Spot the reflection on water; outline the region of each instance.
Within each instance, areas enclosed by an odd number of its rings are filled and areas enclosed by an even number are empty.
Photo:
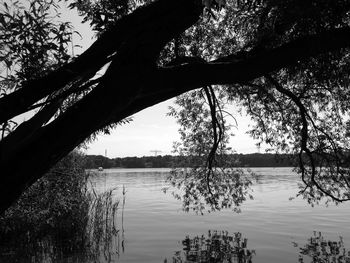
[[[75,242],[76,233],[70,232],[72,236],[60,243],[52,238],[51,242],[55,245],[42,249],[53,254],[49,260],[39,253],[34,261],[31,253],[24,261],[16,260],[16,255],[11,255],[11,260],[4,260],[0,256],[0,262],[96,262],[141,263],[168,262],[201,262],[200,255],[205,262],[236,262],[247,263],[251,261],[261,263],[279,262],[288,263],[295,263],[299,261],[304,263],[331,262],[350,263],[348,252],[345,248],[350,248],[350,203],[336,205],[311,207],[299,197],[290,202],[289,198],[298,192],[298,180],[290,168],[258,168],[253,171],[262,175],[259,184],[253,185],[254,200],[248,200],[242,207],[242,213],[237,214],[228,209],[202,216],[192,212],[186,213],[181,209],[182,203],[171,195],[162,193],[163,188],[169,186],[165,180],[169,170],[165,169],[117,169],[105,170],[92,179],[97,194],[116,188],[120,189],[109,196],[114,202],[120,200],[114,220],[108,221],[112,229],[109,233],[115,234],[111,242],[107,243],[103,233],[97,231],[90,236],[96,243]],[[94,217],[94,226],[106,227],[105,213],[98,212],[99,217]],[[124,210],[121,197],[123,184],[128,191]],[[23,259],[26,252],[12,249],[4,252],[21,254]],[[208,232],[208,229],[230,230],[229,234],[224,232]],[[98,251],[92,258],[90,251]],[[319,237],[320,230],[325,238]],[[33,250],[40,250],[32,244]],[[313,229],[319,232],[313,234]],[[82,241],[82,236],[76,239]],[[328,258],[321,257],[327,254]],[[334,242],[338,244],[337,249]],[[44,260],[40,261],[41,256]]]
[[[171,262],[176,263],[248,263],[252,263],[253,256],[256,255],[256,251],[247,248],[247,238],[243,238],[240,232],[235,233],[231,235],[226,231],[209,231],[207,236],[202,235],[191,238],[188,236],[182,241],[183,249],[175,252]],[[299,248],[299,258],[294,262],[304,263],[308,262],[313,263],[350,263],[350,251],[345,248],[344,245],[343,239],[341,236],[338,241],[328,240],[324,237],[321,232],[314,231],[313,236],[309,238],[307,243],[300,247],[296,242],[292,242],[293,246]],[[166,258],[163,262],[167,262]]]
[[[171,261],[173,263],[253,263],[253,258],[256,254],[256,250],[248,249],[247,245],[248,239],[243,237],[241,233],[237,232],[231,235],[226,231],[211,231],[209,230],[207,235],[204,235],[192,237],[188,236],[181,242],[183,247],[182,250],[176,251]],[[337,241],[326,239],[321,232],[314,231],[313,236],[308,239],[306,244],[299,246],[296,242],[292,242],[290,246],[292,249],[292,245],[298,249],[298,258],[293,262],[306,263],[350,263],[350,251],[344,247],[343,237],[339,237]],[[163,262],[168,263],[167,258]]]
[[[323,237],[321,232],[314,231],[314,235],[310,238],[309,237],[308,243],[301,247],[300,248],[297,243],[293,243],[295,247],[299,247],[299,261],[301,263],[307,262],[318,263],[334,262],[335,263],[350,263],[350,251],[345,248],[344,245],[343,238],[339,236],[339,241],[328,240]]]
[[[78,259],[85,263],[88,254],[84,253],[85,247],[82,239],[79,240],[75,235],[63,239],[62,237],[53,234],[49,237],[35,239],[23,237],[18,237],[10,242],[5,244],[1,244],[0,249],[0,262],[4,263],[21,262],[61,262],[62,259],[66,258],[77,259],[71,262],[78,262]],[[79,253],[77,258],[76,256],[77,250]]]
[[[202,235],[191,238],[188,236],[182,241],[183,251],[176,251],[172,259],[172,263],[182,263],[186,262],[217,263],[225,262],[230,263],[252,263],[252,258],[255,253],[255,250],[251,250],[247,248],[247,238],[243,238],[241,233],[238,232],[231,235],[226,231],[209,231],[207,236]]]

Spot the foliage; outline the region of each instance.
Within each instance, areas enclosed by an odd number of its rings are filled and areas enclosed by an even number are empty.
[[[121,17],[127,14],[129,10],[131,1],[127,0],[119,0],[113,1],[105,0],[97,1],[89,0],[87,1],[74,1],[68,6],[72,9],[76,8],[83,17],[83,23],[89,21],[91,28],[99,35],[105,31],[117,21]]]
[[[0,217],[0,260],[8,260],[11,254],[10,260],[23,260],[33,262],[49,260],[58,260],[65,257],[74,257],[75,253],[79,252],[79,259],[84,261],[97,259],[102,255],[111,257],[111,247],[119,237],[115,219],[119,202],[112,199],[113,190],[99,194],[89,187],[88,175],[84,169],[85,158],[80,152],[73,152],[55,166],[52,170],[30,187],[13,206],[8,209],[4,215]]]
[[[67,62],[70,58],[71,39],[73,32],[70,22],[56,22],[59,12],[59,7],[56,1],[36,0],[31,0],[24,4],[23,1],[5,0],[0,7],[0,29],[1,35],[0,39],[1,53],[1,70],[6,70],[7,75],[3,81],[11,83],[7,88],[8,92],[19,87],[20,81],[37,78],[43,74],[46,70],[52,70]]]
[[[76,45],[72,44],[72,34],[79,34],[79,32],[75,31],[71,22],[61,22],[60,19],[61,14],[60,9],[63,0],[32,0],[27,3],[23,3],[23,1],[8,0],[3,2],[3,6],[0,6],[0,71],[4,73],[0,81],[0,97],[5,95],[21,87],[23,83],[44,76],[58,68],[66,64],[73,59],[74,51]],[[47,104],[54,101],[61,100],[61,104],[56,113],[55,117],[65,111],[76,102],[80,100],[82,96],[87,95],[88,91],[77,89],[71,96],[67,96],[64,91],[53,94],[47,100],[32,106],[27,110],[36,109],[41,109]],[[114,5],[108,1],[104,3],[83,2],[85,3],[75,2],[71,3],[70,7],[79,9],[82,12],[86,12],[85,21],[92,19],[92,24],[102,32],[101,25],[92,14],[110,11]],[[97,134],[102,133],[109,134],[111,130],[122,124],[129,123],[133,119],[130,117],[115,123],[113,122],[97,131],[87,138],[86,143],[95,140]],[[9,120],[1,125],[2,135],[2,139],[17,127],[17,122],[13,120]],[[123,4],[118,2],[114,11],[119,10]],[[95,11],[99,8],[103,8],[103,10]],[[84,81],[82,83],[93,85]]]
[[[5,214],[1,218],[1,228],[2,238],[11,237],[15,233],[23,235],[29,231],[33,235],[32,239],[37,237],[34,235],[40,235],[54,230],[57,234],[64,235],[68,235],[73,230],[79,232],[80,228],[86,225],[87,215],[85,212],[89,205],[89,200],[86,195],[87,177],[84,170],[84,158],[79,152],[73,152],[61,161],[42,178],[28,189],[17,202],[14,206],[7,210]]]
[[[324,54],[316,58],[293,64],[281,70],[251,81],[228,86],[221,90],[219,99],[239,105],[247,112],[255,124],[250,133],[257,140],[270,146],[269,151],[299,155],[298,170],[303,181],[299,194],[312,203],[318,203],[321,199],[338,202],[350,200],[350,175],[347,166],[349,143],[348,129],[349,111],[348,99],[349,93],[349,61],[348,50],[341,50],[330,54]],[[227,1],[225,9],[217,12],[207,20],[199,22],[183,34],[175,44],[167,47],[172,53],[178,51],[178,56],[190,56],[205,61],[220,61],[217,57],[227,55],[238,62],[282,44],[305,35],[316,34],[325,30],[349,25],[349,3],[345,1],[310,1],[303,3],[299,1]],[[178,114],[188,113],[180,123],[184,129],[190,124],[196,130],[197,124],[189,112],[198,115],[197,123],[203,118],[196,111],[196,107],[190,108],[186,104],[201,104],[200,100],[194,103],[190,95],[182,101],[175,101],[180,107]],[[206,144],[212,145],[211,141],[203,143],[195,138],[196,131],[189,131],[185,137],[182,132],[182,142],[185,146],[191,143],[204,148]],[[210,134],[210,124],[204,130]]]
[[[299,72],[294,76],[288,78],[289,72],[281,72],[275,77],[267,76],[259,81],[249,84],[250,89],[236,87],[240,102],[246,107],[256,124],[250,132],[252,136],[271,146],[271,150],[299,155],[299,170],[304,184],[301,188],[300,194],[307,198],[309,202],[317,202],[324,198],[339,202],[349,199],[349,174],[347,161],[349,145],[349,139],[347,135],[347,126],[348,112],[344,101],[346,88],[342,88],[343,98],[338,97],[339,93],[329,87],[333,85],[340,87],[341,83],[331,83],[331,77],[327,80],[329,84],[321,84],[313,77],[309,77],[305,81],[305,73]],[[318,86],[323,85],[324,89]],[[246,100],[241,99],[243,96]]]
[[[27,2],[11,0],[7,0],[1,2],[0,9],[0,97],[5,95],[21,87],[22,83],[45,75],[47,71],[52,71],[56,69],[69,61],[71,57],[72,38],[73,30],[72,25],[68,22],[58,22],[57,19],[60,15],[58,1],[50,0],[31,0]],[[1,124],[1,139],[7,135],[17,127],[17,122],[13,120],[9,120]]]
[[[200,90],[184,95],[177,98],[176,103],[181,108],[177,111],[174,107],[170,109],[170,115],[174,115],[180,125],[180,131],[181,141],[174,144],[174,153],[180,156],[180,161],[172,171],[168,179],[172,186],[178,188],[181,192],[173,191],[173,195],[178,199],[183,200],[183,209],[186,211],[192,210],[203,213],[207,208],[208,212],[232,207],[234,211],[240,211],[239,207],[246,197],[252,198],[250,191],[251,179],[245,174],[243,169],[234,168],[238,164],[228,155],[232,152],[227,146],[229,126],[225,124],[224,115],[224,110],[221,98],[213,93],[205,98],[205,94],[211,93]]]

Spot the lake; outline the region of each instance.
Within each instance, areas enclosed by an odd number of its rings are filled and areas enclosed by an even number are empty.
[[[109,259],[113,262],[200,262],[200,257],[209,253],[212,258],[217,257],[223,251],[230,251],[231,255],[224,260],[211,262],[311,262],[312,256],[316,262],[350,262],[350,223],[350,202],[336,206],[332,204],[327,207],[323,205],[312,207],[300,198],[288,200],[297,194],[298,176],[289,168],[254,168],[253,171],[262,175],[260,182],[253,185],[254,200],[248,200],[243,204],[241,213],[236,213],[231,210],[227,210],[201,215],[182,211],[181,201],[177,200],[170,194],[164,194],[162,189],[167,186],[165,179],[169,169],[109,169],[99,173],[92,178],[92,183],[96,190],[100,192],[117,187],[112,196],[116,199],[122,199],[121,191],[124,185],[126,190],[125,208],[118,211],[118,226],[120,233],[118,243],[115,248],[116,252],[112,252]]]

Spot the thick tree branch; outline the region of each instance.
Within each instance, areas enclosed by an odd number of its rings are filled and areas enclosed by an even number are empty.
[[[61,100],[56,100],[46,105],[37,113],[30,119],[20,124],[16,129],[16,130],[11,133],[0,142],[0,161],[5,163],[7,158],[11,157],[11,152],[16,149],[25,145],[26,145],[25,141],[29,138],[35,133],[39,131],[43,125],[50,121],[50,120],[54,115],[57,111],[61,103]]]
[[[238,83],[253,79],[269,73],[294,64],[302,60],[324,53],[350,47],[350,27],[345,28],[336,29],[315,35],[301,38],[274,49],[270,50],[251,56],[247,55],[247,59],[243,59],[237,62],[235,59],[232,63],[232,57],[229,56],[212,61],[209,63],[192,63],[170,67],[162,68],[163,76],[176,85],[180,86],[185,85],[189,86],[194,85],[198,87],[217,84],[227,84]]]
[[[143,23],[133,25],[139,29],[132,33],[118,53],[113,57],[113,61],[97,86],[88,94],[55,120],[40,129],[30,136],[24,145],[7,151],[0,145],[1,157],[0,161],[2,182],[0,186],[0,211],[2,211],[14,201],[24,189],[41,176],[60,159],[81,143],[94,132],[113,122],[119,121],[138,111],[162,101],[173,97],[187,91],[184,89],[164,88],[166,83],[157,82],[156,68],[152,65],[155,59],[155,54],[160,52],[161,47],[197,21],[201,13],[201,1],[195,0],[168,0],[159,2],[153,12],[144,14],[149,17]],[[22,166],[15,165],[18,159],[22,160]]]
[[[29,81],[23,84],[20,89],[0,99],[0,124],[13,117],[26,111],[31,105],[55,91],[59,90],[72,81],[83,78],[87,78],[86,80],[94,76],[97,71],[110,61],[110,56],[119,50],[127,42],[134,42],[134,45],[140,45],[135,37],[138,34],[140,38],[152,40],[153,44],[157,43],[158,47],[152,55],[154,56],[157,52],[165,43],[174,32],[170,23],[176,23],[176,21],[166,21],[170,19],[179,20],[172,15],[168,16],[170,12],[176,12],[177,17],[183,15],[185,21],[178,24],[186,24],[187,20],[191,20],[191,25],[199,19],[200,12],[202,8],[200,0],[168,0],[166,1],[157,1],[151,4],[136,10],[131,14],[123,18],[107,31],[88,49],[80,56],[70,63],[54,71],[39,79]],[[162,35],[155,30],[156,26],[164,31]],[[189,26],[187,23],[187,27],[182,29],[184,30]],[[144,29],[148,26],[148,30]],[[166,34],[170,36],[164,37]],[[147,54],[151,54],[150,50]],[[153,32],[156,35],[152,36]]]

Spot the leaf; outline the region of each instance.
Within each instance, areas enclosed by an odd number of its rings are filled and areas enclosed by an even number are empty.
[[[7,25],[3,14],[0,14],[0,22],[5,28]]]
[[[77,31],[73,31],[73,33],[78,35],[78,37],[79,35],[81,39],[83,39],[82,35]]]

